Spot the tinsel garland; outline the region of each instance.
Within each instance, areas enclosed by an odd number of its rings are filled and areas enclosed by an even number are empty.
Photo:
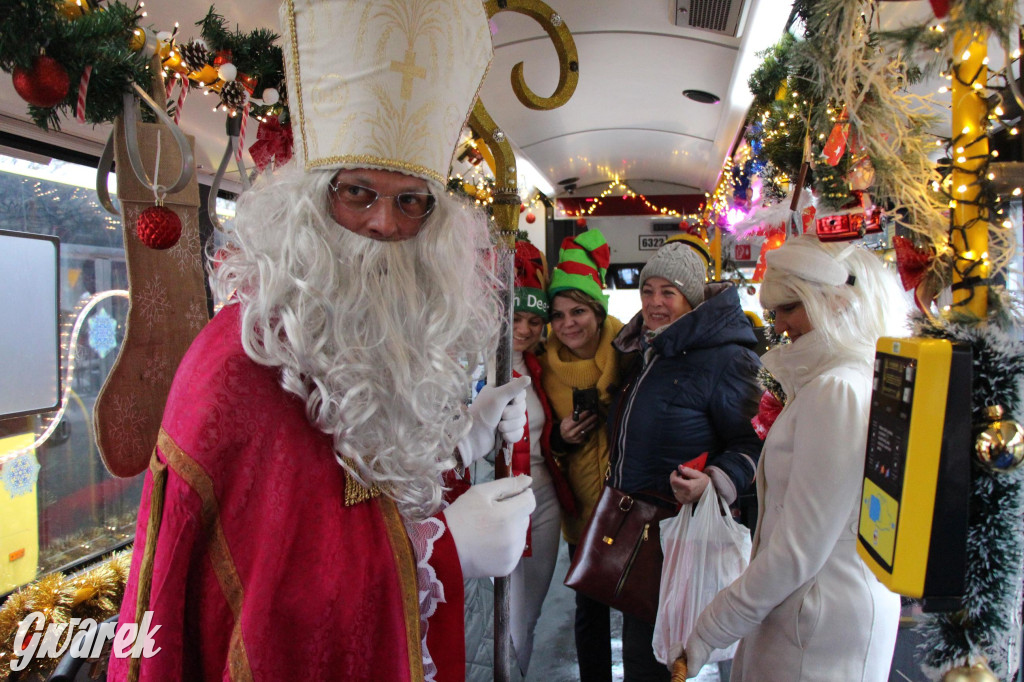
[[[0,670],[11,671],[10,664],[17,658],[14,652],[14,643],[20,623],[32,612],[41,612],[45,618],[44,628],[51,623],[69,623],[72,618],[90,618],[99,623],[118,613],[129,573],[132,552],[126,551],[114,555],[107,561],[79,575],[69,576],[57,573],[46,576],[10,595],[0,609]],[[57,659],[38,658],[32,660],[24,671],[18,674],[29,679],[34,673],[46,677],[58,663]]]
[[[917,629],[921,637],[922,669],[935,680],[952,666],[961,664],[969,657],[984,655],[997,676],[1004,680],[1015,679],[1016,670],[1007,670],[1011,647],[1019,643],[1019,631],[1013,620],[1020,607],[1017,594],[1021,586],[1024,567],[1024,469],[1008,474],[991,473],[973,465],[971,475],[966,584],[962,611],[944,614],[925,614]],[[919,314],[913,319],[915,336],[947,339],[968,344],[973,350],[972,420],[981,424],[984,407],[1000,404],[1013,419],[1021,420],[1021,380],[1024,376],[1024,345],[1020,305],[1001,290],[992,289],[990,295],[990,314],[984,323],[968,317],[951,317],[933,322]]]

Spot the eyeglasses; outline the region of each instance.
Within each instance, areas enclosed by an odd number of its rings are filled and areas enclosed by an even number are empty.
[[[353,184],[343,183],[331,183],[330,187],[340,203],[346,208],[355,211],[364,211],[369,209],[380,199],[394,199],[395,205],[402,214],[408,218],[416,220],[422,220],[430,214],[436,205],[436,198],[428,192],[405,192],[394,195],[382,195],[372,189]]]

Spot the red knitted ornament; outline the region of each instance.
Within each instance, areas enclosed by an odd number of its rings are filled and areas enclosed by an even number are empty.
[[[153,249],[160,250],[166,249],[175,245],[179,239],[182,229],[181,221],[175,212],[164,206],[150,206],[142,212],[137,220],[136,229],[139,239],[147,246]]]
[[[45,55],[41,55],[35,58],[31,69],[27,70],[20,68],[13,69],[13,84],[16,91],[25,101],[34,106],[46,108],[55,106],[64,100],[68,93],[70,85],[70,79],[66,70],[57,60]]]

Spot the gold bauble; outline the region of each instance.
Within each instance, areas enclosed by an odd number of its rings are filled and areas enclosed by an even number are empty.
[[[941,682],[971,682],[971,677],[972,669],[968,666],[960,666],[946,672],[941,678]]]
[[[92,8],[87,0],[64,0],[58,3],[58,8],[61,13],[70,20],[76,19],[87,13],[91,12]]]
[[[989,423],[976,434],[974,445],[975,458],[986,470],[1002,473],[1013,471],[1024,463],[1024,429],[1015,421],[1002,419],[1003,409],[1000,405],[986,407],[986,418]]]
[[[970,682],[999,682],[999,681],[995,674],[990,670],[986,664],[982,662],[978,662],[971,666],[969,678]]]

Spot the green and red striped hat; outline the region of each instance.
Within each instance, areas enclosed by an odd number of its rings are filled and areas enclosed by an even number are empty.
[[[524,241],[517,241],[514,260],[515,270],[514,301],[514,311],[533,313],[547,320],[549,315],[549,304],[545,288],[547,276],[544,258],[543,254],[531,243]]]
[[[602,233],[594,228],[574,237],[566,237],[561,244],[558,263],[554,269],[548,291],[549,300],[562,290],[575,289],[588,295],[600,304],[607,313],[609,299],[603,292],[605,277],[610,261],[610,250]]]

